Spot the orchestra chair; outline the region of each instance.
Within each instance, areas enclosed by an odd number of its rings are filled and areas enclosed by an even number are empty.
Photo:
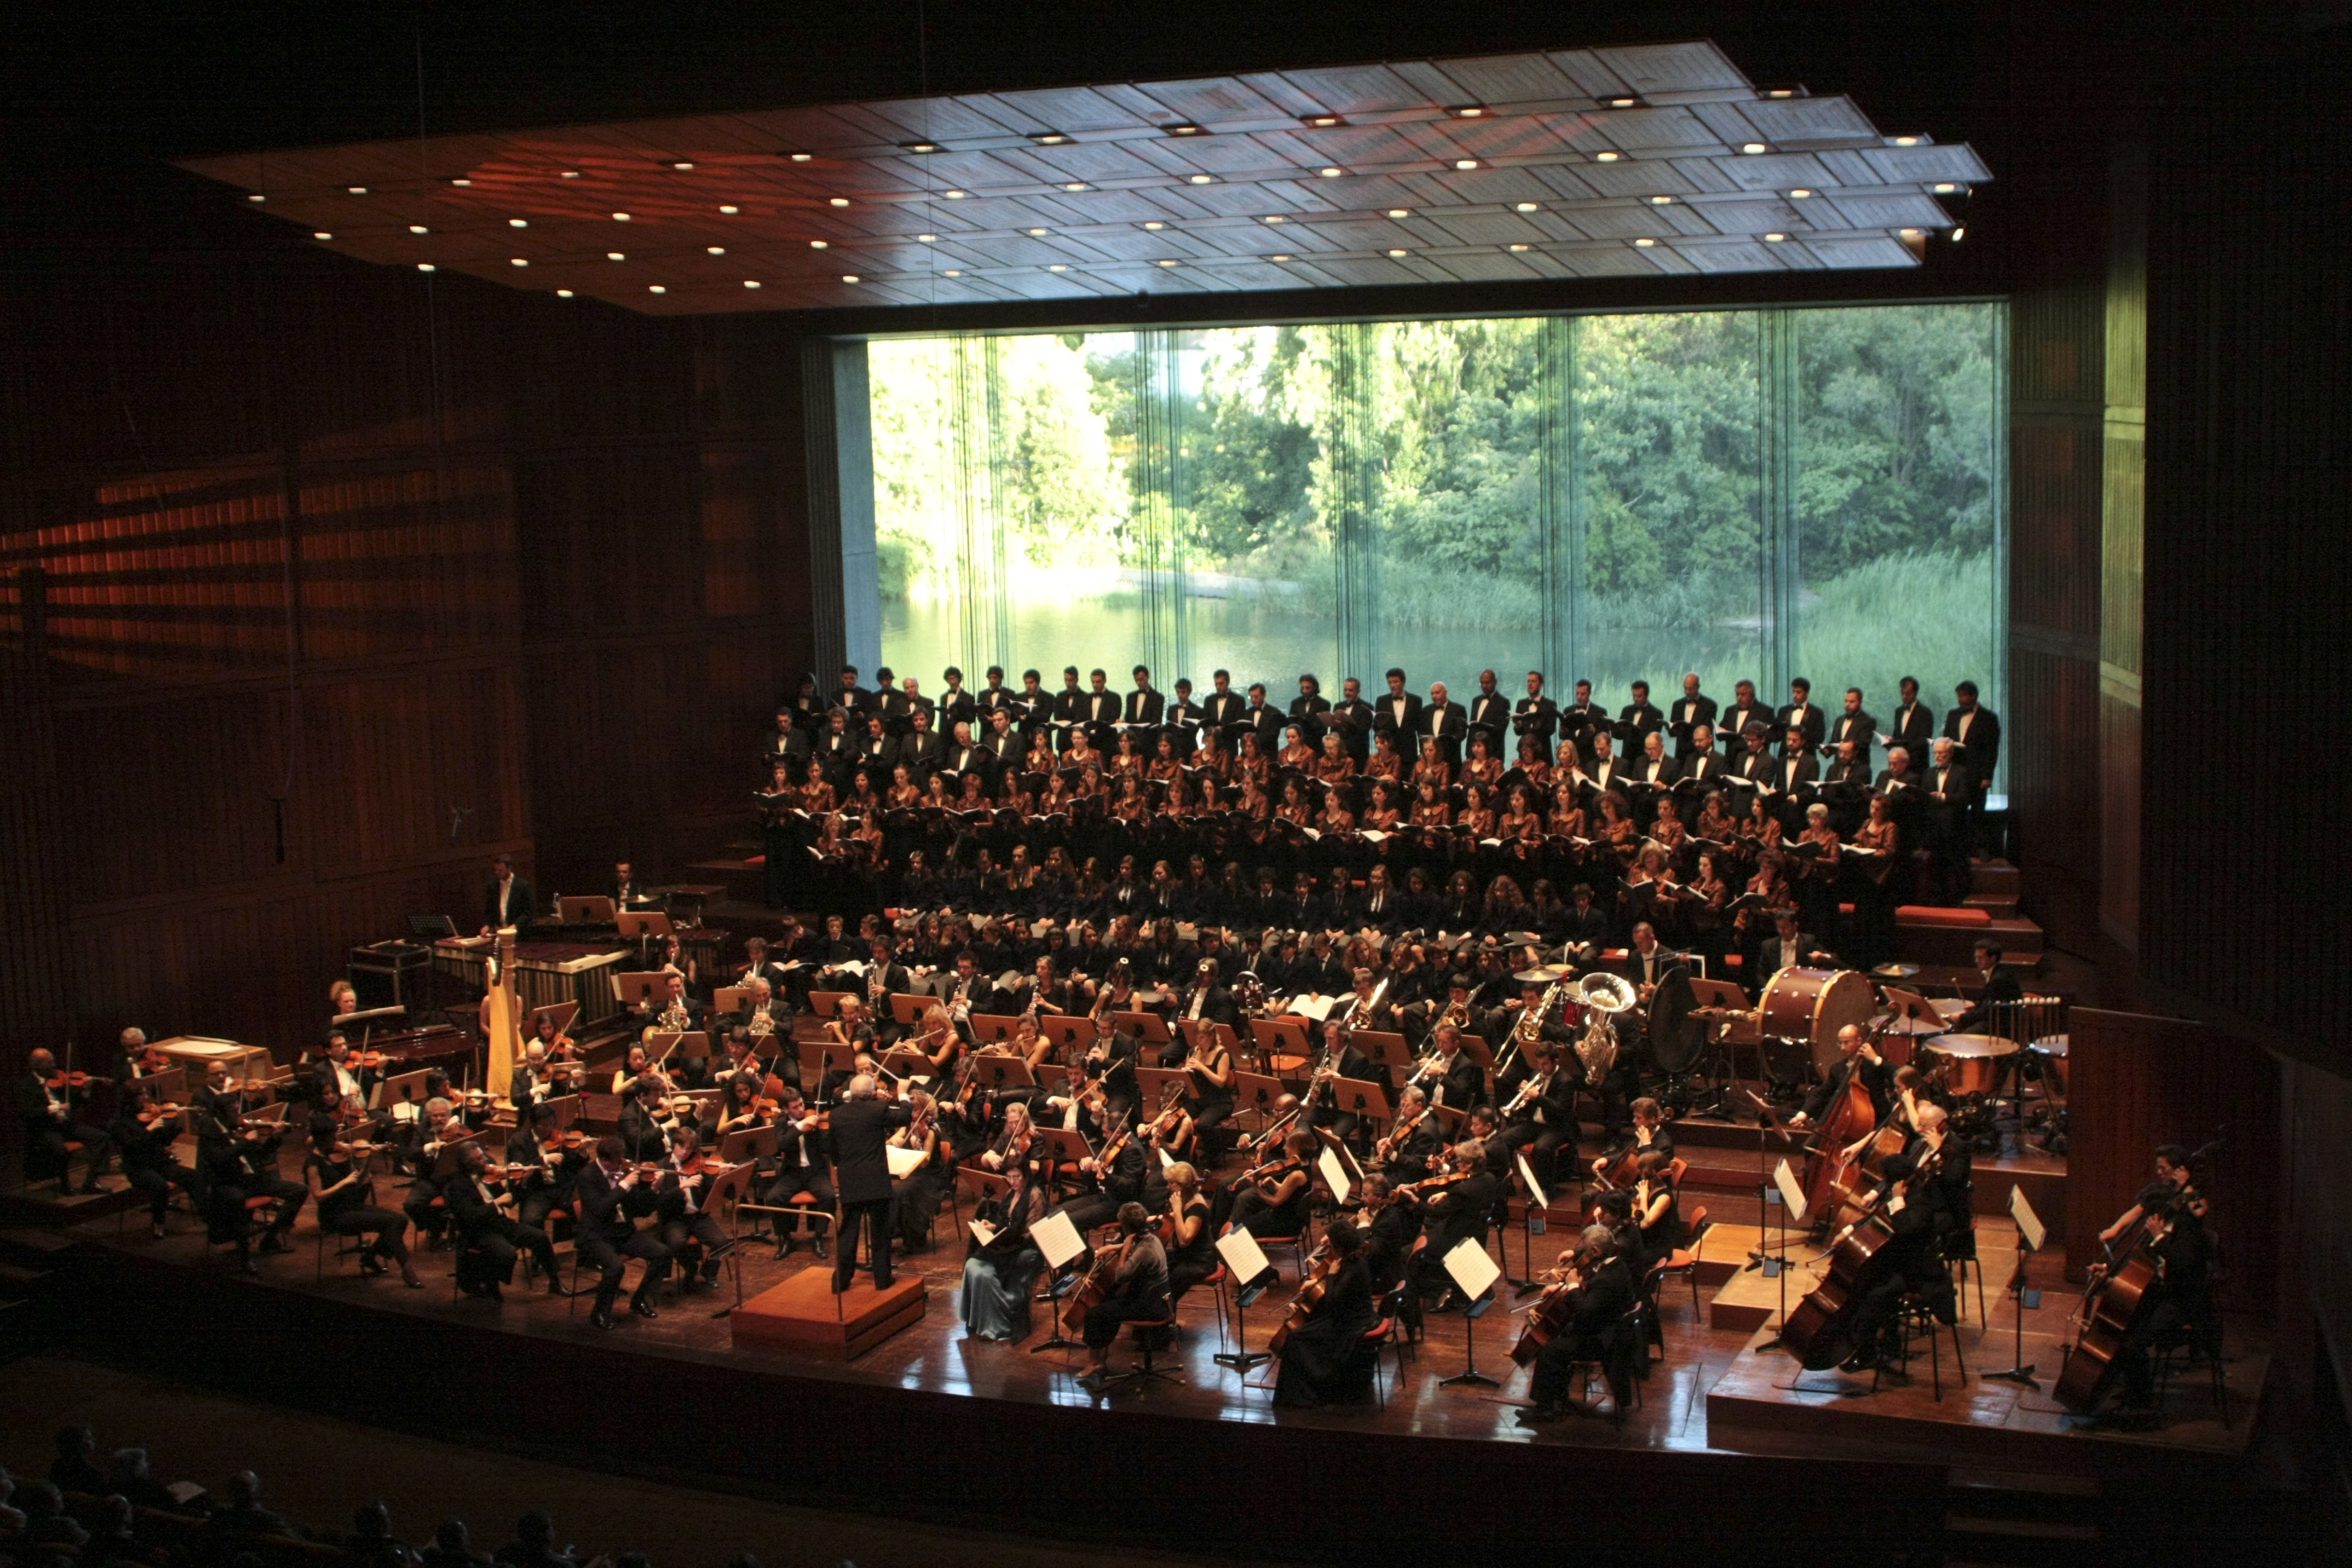
[[[1385,1387],[1381,1373],[1381,1353],[1384,1349],[1393,1351],[1395,1358],[1394,1382],[1401,1389],[1403,1373],[1402,1363],[1411,1340],[1402,1331],[1400,1321],[1405,1287],[1401,1285],[1383,1294],[1379,1302],[1380,1317],[1362,1337],[1361,1345],[1369,1352],[1377,1407],[1385,1409]]]
[[[1658,1302],[1659,1291],[1666,1280],[1678,1278],[1687,1281],[1691,1296],[1695,1321],[1703,1321],[1696,1267],[1701,1257],[1705,1235],[1712,1226],[1704,1205],[1692,1211],[1689,1223],[1690,1237],[1687,1247],[1677,1248],[1652,1268],[1647,1283],[1652,1342],[1657,1347],[1662,1360],[1664,1350]]]
[[[1140,1362],[1129,1370],[1112,1375],[1102,1386],[1106,1395],[1113,1386],[1130,1384],[1142,1388],[1162,1384],[1173,1385],[1181,1382],[1180,1371],[1155,1365],[1154,1352],[1160,1333],[1174,1330],[1173,1308],[1160,1316],[1121,1320],[1121,1326],[1131,1331],[1130,1347],[1140,1354]]]
[[[2168,1404],[2174,1372],[2185,1373],[2200,1358],[2207,1362],[2210,1381],[2210,1394],[2226,1431],[2230,1424],[2230,1410],[2223,1347],[2224,1325],[2218,1313],[2214,1313],[2210,1335],[2201,1333],[2194,1318],[2159,1336],[2150,1347],[2157,1405],[2161,1412]]]
[[[741,1201],[757,1172],[754,1163],[740,1163],[714,1180],[703,1210],[713,1215],[740,1211]],[[739,1307],[742,1299],[741,1263],[741,1237],[730,1227],[728,1240],[709,1254],[723,1263],[734,1285]],[[685,1289],[684,1280],[707,1260],[700,1243],[689,1235],[688,1247],[679,1253],[672,1276],[678,1279],[681,1294]]]
[[[1894,1321],[1896,1335],[1898,1373],[1907,1380],[1909,1360],[1915,1344],[1923,1338],[1930,1352],[1932,1385],[1937,1402],[1941,1400],[1940,1363],[1940,1339],[1947,1326],[1937,1322],[1926,1296],[1917,1290],[1906,1290],[1900,1300]],[[1961,1386],[1966,1387],[1967,1373],[1956,1323],[1948,1326],[1954,1349],[1956,1367]],[[1884,1354],[1873,1371],[1872,1392],[1876,1393],[1885,1369]]]
[[[1612,1364],[1617,1364],[1633,1405],[1643,1403],[1642,1384],[1646,1376],[1645,1357],[1640,1352],[1645,1332],[1643,1303],[1637,1292],[1636,1303],[1619,1319],[1617,1329],[1600,1356],[1571,1359],[1569,1369],[1576,1388],[1570,1403],[1589,1407],[1590,1384],[1596,1373],[1609,1389],[1612,1406],[1611,1423],[1622,1426],[1629,1416],[1629,1404],[1619,1399],[1611,1374]]]
[[[245,1222],[248,1237],[256,1231],[266,1231],[276,1220],[279,1201],[276,1196],[257,1195],[244,1199]],[[216,1247],[231,1247],[236,1245],[236,1237],[215,1241],[210,1233],[211,1221],[207,1216],[205,1243],[207,1252]]]
[[[1226,1342],[1228,1312],[1226,1296],[1229,1270],[1221,1258],[1213,1271],[1191,1289],[1195,1291],[1205,1289],[1211,1293],[1217,1317],[1220,1347]],[[1181,1306],[1181,1299],[1176,1304]]]
[[[732,1234],[737,1241],[743,1239],[740,1227],[741,1215],[746,1213],[773,1215],[789,1213],[798,1215],[809,1222],[813,1231],[814,1219],[821,1217],[832,1222],[829,1236],[836,1243],[841,1236],[837,1209],[828,1209],[818,1205],[814,1193],[803,1189],[791,1194],[785,1205],[769,1205],[739,1201],[735,1208],[736,1227]],[[772,1220],[770,1224],[770,1233],[775,1239],[779,1260],[783,1255],[784,1234],[775,1229]]]
[[[1978,1252],[1975,1217],[1971,1214],[1966,1229],[1948,1234],[1939,1241],[1939,1254],[1948,1269],[1957,1269],[1956,1289],[1964,1311],[1965,1297],[1970,1273],[1975,1274],[1980,1326],[1990,1328],[1990,1321],[1986,1312],[1982,1269]]]
[[[463,1276],[469,1265],[479,1265],[487,1260],[488,1253],[478,1243],[470,1241],[455,1247],[450,1275],[453,1302],[461,1299]]]

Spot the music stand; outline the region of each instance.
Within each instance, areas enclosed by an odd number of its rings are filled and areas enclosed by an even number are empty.
[[[748,1010],[752,989],[749,985],[719,987],[713,990],[711,1010],[714,1015],[730,1015]]]
[[[1017,1033],[1018,1017],[974,1013],[970,1016],[969,1021],[974,1043],[983,1045],[1013,1040]]]
[[[667,995],[667,971],[641,971],[615,974],[613,978],[615,997],[625,1010],[632,1007],[649,1009],[659,996]]]
[[[737,1129],[725,1134],[719,1141],[719,1156],[722,1163],[731,1164],[774,1158],[777,1150],[780,1130],[773,1124],[764,1126]]]
[[[1237,1108],[1242,1111],[1255,1112],[1261,1118],[1258,1126],[1261,1131],[1274,1114],[1273,1106],[1287,1091],[1279,1080],[1271,1077],[1235,1070],[1234,1090]]]
[[[1030,1229],[1031,1237],[1038,1246],[1049,1271],[1058,1276],[1066,1265],[1087,1253],[1087,1247],[1066,1211],[1057,1210],[1042,1216]],[[1051,1351],[1082,1348],[1082,1342],[1066,1339],[1061,1330],[1061,1300],[1078,1287],[1084,1276],[1074,1272],[1060,1279],[1048,1289],[1050,1338],[1029,1349],[1032,1355]]]
[[[856,1068],[854,1048],[845,1044],[825,1040],[797,1042],[801,1053],[803,1085],[814,1081],[822,1092],[826,1077],[831,1073],[854,1074]]]
[[[1364,1120],[1386,1122],[1393,1118],[1384,1086],[1369,1080],[1340,1078],[1331,1081],[1332,1104],[1344,1113],[1350,1112]]]
[[[1171,1043],[1174,1037],[1164,1019],[1156,1013],[1138,1011],[1120,1011],[1113,1014],[1115,1030],[1129,1034],[1145,1045],[1164,1046]]]
[[[1476,1370],[1475,1352],[1475,1321],[1494,1305],[1493,1287],[1503,1272],[1477,1239],[1465,1237],[1442,1258],[1442,1264],[1465,1300],[1465,1366],[1464,1372],[1441,1380],[1438,1386],[1473,1385],[1499,1390],[1499,1381]]]
[[[900,1026],[913,1026],[920,1020],[924,1009],[934,998],[927,994],[919,995],[910,993],[896,993],[889,995],[892,1018]]]
[[[1083,1052],[1089,1047],[1095,1035],[1091,1017],[1076,1015],[1052,1015],[1039,1017],[1041,1033],[1058,1049]]]
[[[1523,1149],[1514,1149],[1513,1157],[1516,1170],[1528,1193],[1522,1214],[1524,1278],[1508,1280],[1516,1289],[1523,1291],[1530,1288],[1534,1274],[1532,1267],[1532,1236],[1548,1231],[1549,1195],[1536,1176]]]
[[[1237,1227],[1218,1237],[1214,1245],[1234,1285],[1236,1351],[1217,1352],[1213,1358],[1215,1363],[1244,1373],[1273,1358],[1270,1353],[1247,1350],[1244,1310],[1271,1286],[1255,1282],[1271,1273],[1271,1265],[1252,1233]]]
[[[524,1020],[525,1043],[535,1037],[539,1019],[544,1016],[551,1016],[555,1021],[555,1033],[561,1038],[576,1019],[581,1009],[579,1002],[568,1000],[532,1008]]]
[[[556,900],[559,923],[569,926],[593,925],[616,925],[615,906],[612,899],[602,896],[562,896]]]
[[[1094,1151],[1080,1133],[1059,1128],[1036,1127],[1033,1150],[1041,1149],[1050,1156],[1053,1170],[1063,1164],[1075,1165],[1077,1162],[1092,1157]]]
[[[582,1094],[576,1092],[563,1096],[553,1096],[540,1103],[551,1112],[551,1130],[557,1133],[565,1131],[580,1122],[582,1112]]]
[[[1366,1029],[1354,1032],[1350,1038],[1373,1065],[1391,1072],[1399,1070],[1410,1071],[1415,1057],[1402,1034]]]
[[[1139,1066],[1136,1069],[1138,1103],[1156,1115],[1166,1085],[1172,1081],[1183,1084],[1189,1091],[1190,1075],[1181,1069]]]
[[[984,1088],[992,1091],[1009,1089],[1033,1089],[1038,1083],[1024,1059],[1019,1057],[992,1054],[973,1055],[974,1073],[982,1079]]]
[[[813,1013],[823,1019],[837,1016],[843,998],[856,994],[851,992],[812,989],[808,994]]]
[[[2026,1305],[2026,1273],[2030,1258],[2048,1239],[2044,1227],[2019,1185],[2013,1184],[2008,1208],[2018,1233],[2018,1258],[2008,1289],[2016,1303],[2014,1338],[2014,1359],[2011,1368],[1979,1374],[1980,1379],[2012,1382],[2039,1393],[2034,1364],[2022,1361],[2022,1319]]]

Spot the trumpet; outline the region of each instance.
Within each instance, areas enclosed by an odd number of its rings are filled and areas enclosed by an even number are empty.
[[[1539,1071],[1531,1074],[1504,1109],[1502,1114],[1507,1119],[1519,1112],[1532,1100],[1542,1097],[1547,1093],[1556,1072],[1556,1065],[1548,1065]]]

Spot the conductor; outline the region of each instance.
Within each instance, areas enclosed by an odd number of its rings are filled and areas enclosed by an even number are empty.
[[[875,1289],[881,1291],[892,1285],[889,1215],[892,1190],[885,1146],[891,1131],[909,1125],[912,1113],[903,1102],[881,1102],[874,1076],[861,1072],[847,1081],[845,1100],[830,1112],[842,1222],[834,1276],[834,1293],[846,1293],[856,1270],[861,1228],[870,1238]]]

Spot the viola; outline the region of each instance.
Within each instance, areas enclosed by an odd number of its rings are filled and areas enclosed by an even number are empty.
[[[544,1141],[541,1145],[542,1152],[558,1153],[579,1151],[588,1145],[589,1136],[577,1127],[559,1133]]]

